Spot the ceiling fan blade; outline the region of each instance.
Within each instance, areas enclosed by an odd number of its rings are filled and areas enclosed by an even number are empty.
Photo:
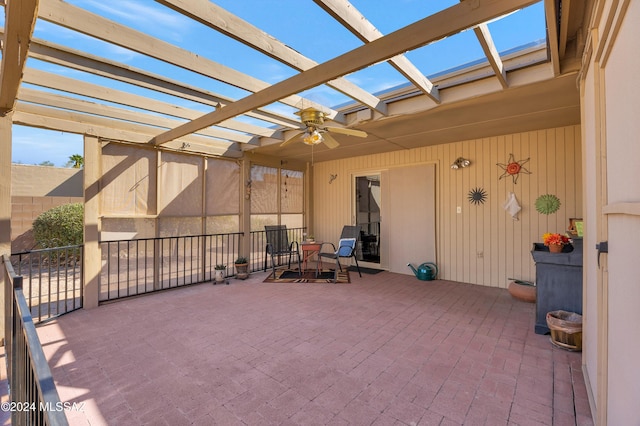
[[[304,131],[305,130],[300,130],[291,137],[287,139],[280,144],[280,148],[281,147],[285,146],[293,142],[300,138],[299,137]]]
[[[331,149],[335,148],[340,145],[334,138],[327,133],[326,132],[322,134],[323,140],[323,141],[327,147]]]
[[[325,127],[326,130],[335,133],[353,136],[360,137],[366,137],[368,136],[366,132],[360,130],[338,127]]]

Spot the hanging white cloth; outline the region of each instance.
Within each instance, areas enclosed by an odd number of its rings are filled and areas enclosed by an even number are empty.
[[[514,193],[510,192],[508,195],[506,200],[503,205],[504,209],[511,215],[513,220],[519,220],[517,216],[521,209],[521,207],[518,202]]]

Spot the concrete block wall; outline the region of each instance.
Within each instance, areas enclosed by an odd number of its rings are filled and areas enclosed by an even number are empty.
[[[11,211],[11,229],[12,253],[28,250],[34,247],[35,243],[31,232],[33,221],[42,213],[52,208],[60,205],[78,202],[83,202],[83,169],[76,169],[12,164]]]
[[[32,228],[33,221],[42,213],[56,206],[73,203],[83,202],[83,197],[48,197],[44,196],[38,197],[17,196],[12,197],[11,212],[11,229],[12,241]]]

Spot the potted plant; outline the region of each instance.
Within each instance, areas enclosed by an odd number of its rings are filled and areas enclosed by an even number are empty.
[[[236,271],[236,278],[245,280],[249,275],[248,269],[249,263],[248,259],[246,257],[240,256],[235,260],[234,264]]]
[[[216,264],[214,268],[214,273],[215,283],[221,283],[225,281],[225,275],[226,265],[222,264]]]
[[[542,237],[544,245],[548,247],[551,253],[559,253],[563,251],[563,247],[572,242],[568,236],[557,233],[545,233]]]

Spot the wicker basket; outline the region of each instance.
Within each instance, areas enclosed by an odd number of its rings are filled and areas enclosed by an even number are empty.
[[[547,324],[551,333],[551,342],[555,345],[561,348],[573,351],[582,351],[582,316],[576,313],[559,310],[550,312],[546,316]]]

